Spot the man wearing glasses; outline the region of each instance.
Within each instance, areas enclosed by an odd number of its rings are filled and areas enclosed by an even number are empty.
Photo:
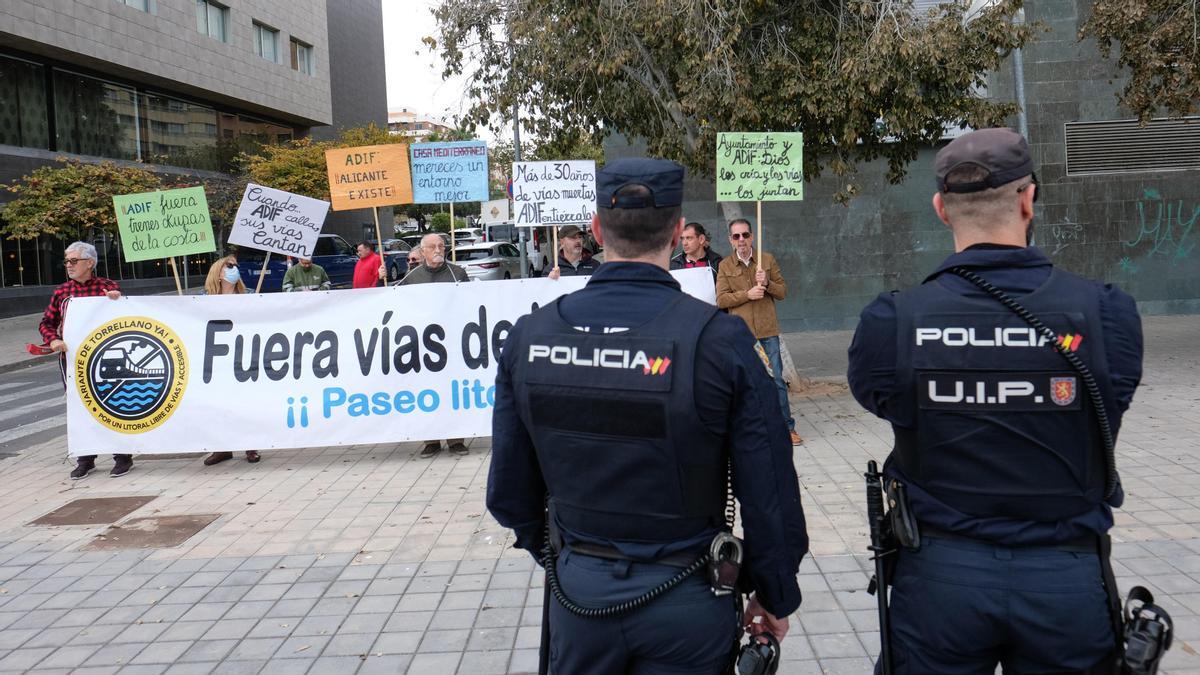
[[[114,300],[121,298],[118,282],[93,275],[97,260],[97,251],[93,245],[83,242],[75,242],[68,246],[65,252],[65,263],[68,280],[56,288],[39,325],[39,331],[51,351],[59,353],[59,364],[65,390],[67,379],[67,363],[66,356],[67,346],[61,338],[66,305],[70,298],[106,296]],[[77,457],[77,465],[70,475],[73,480],[85,478],[95,467],[95,455]],[[115,477],[128,473],[132,467],[132,454],[116,454],[110,476]]]
[[[795,421],[791,413],[786,384],[783,375],[780,348],[780,332],[775,305],[775,301],[785,299],[788,289],[772,254],[763,252],[761,261],[756,260],[750,223],[745,219],[735,219],[729,223],[729,238],[734,250],[733,254],[723,259],[718,266],[716,288],[718,307],[742,318],[747,324],[767,355],[776,385],[780,405],[787,423],[793,446],[804,442],[795,430]]]

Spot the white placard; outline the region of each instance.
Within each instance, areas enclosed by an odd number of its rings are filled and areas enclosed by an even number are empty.
[[[517,162],[513,164],[513,198],[514,222],[516,226],[552,226],[570,224],[583,225],[590,222],[596,211],[596,175],[595,162],[591,160],[565,160],[542,162]]]
[[[124,453],[143,454],[255,450],[401,442],[490,435],[497,356],[510,327],[520,316],[586,284],[587,277],[565,277],[558,280],[532,279],[265,295],[151,296],[73,299],[66,320],[65,337],[72,374],[68,386],[68,451],[73,455]],[[671,272],[687,292],[715,305],[715,292],[710,270],[697,268]]]
[[[481,218],[483,225],[491,224],[504,223],[510,221],[510,205],[507,199],[484,201],[481,206]]]
[[[268,187],[249,183],[246,188],[228,239],[230,244],[268,251],[282,255],[310,259],[330,205],[328,202],[307,197]]]

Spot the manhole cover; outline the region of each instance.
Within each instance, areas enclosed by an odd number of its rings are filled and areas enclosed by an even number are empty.
[[[199,515],[161,516],[133,519],[111,526],[85,546],[83,550],[101,550],[167,548],[177,546],[191,537],[218,518],[220,514],[203,514]]]
[[[113,523],[131,513],[156,498],[155,496],[129,496],[124,497],[90,498],[74,500],[34,521],[29,525],[38,526],[95,525]]]

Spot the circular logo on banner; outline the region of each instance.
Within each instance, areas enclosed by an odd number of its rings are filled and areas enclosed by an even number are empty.
[[[164,423],[179,406],[185,389],[188,372],[186,354],[182,341],[170,328],[158,321],[144,317],[121,317],[94,330],[77,351],[75,361],[75,380],[81,399],[88,411],[99,423],[118,432],[134,434],[152,430]]]

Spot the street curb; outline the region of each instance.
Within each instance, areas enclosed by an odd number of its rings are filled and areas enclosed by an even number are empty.
[[[2,364],[0,364],[0,374],[5,374],[13,372],[46,365],[50,365],[54,362],[40,358],[32,358],[26,360]]]

